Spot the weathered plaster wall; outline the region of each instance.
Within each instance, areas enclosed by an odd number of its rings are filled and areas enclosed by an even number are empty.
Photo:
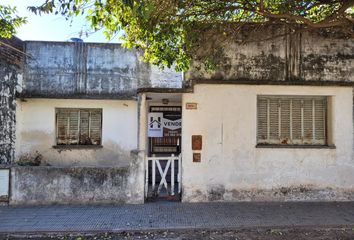
[[[15,92],[17,80],[18,70],[14,67],[8,65],[0,60],[0,163],[9,163],[13,161],[14,157],[15,136],[16,108],[16,103]]]
[[[53,166],[84,166],[113,167],[128,166],[131,162],[131,151],[137,150],[137,102],[132,100],[84,100],[62,99],[34,99],[30,98],[23,101],[18,100],[18,105],[16,113],[17,117],[17,124],[16,159],[34,158],[40,153],[44,162]],[[102,108],[102,148],[70,149],[56,149],[52,147],[56,144],[55,108]]]
[[[169,69],[162,71],[139,60],[140,56],[139,52],[135,50],[128,50],[123,48],[118,44],[81,43],[67,42],[30,42],[25,42],[25,52],[32,57],[27,57],[24,66],[24,72],[23,91],[20,96],[33,97],[43,97],[58,98],[62,97],[71,98],[107,98],[130,99],[136,95],[136,89],[146,87],[181,87],[182,81],[182,74]]]
[[[208,54],[211,61],[216,69],[207,71],[200,59],[194,61],[190,69],[186,74],[186,81],[196,80],[216,81],[235,81],[249,83],[267,84],[280,81],[294,83],[301,81],[305,84],[308,82],[317,82],[318,86],[322,82],[332,81],[339,82],[354,82],[354,39],[343,39],[335,33],[325,34],[320,32],[296,34],[283,36],[287,30],[279,26],[256,29],[250,29],[246,27],[234,36],[225,36],[221,33],[210,34],[206,33],[207,39],[201,37],[200,52],[196,56],[202,56]]]
[[[1,42],[0,47],[0,164],[9,164],[14,160],[15,140],[16,108],[16,99],[15,95],[17,84],[17,82],[21,80],[21,40],[14,37],[10,39],[0,39]],[[13,49],[19,49],[17,51]]]
[[[206,201],[295,200],[354,200],[354,163],[353,140],[353,93],[351,87],[280,86],[252,85],[233,85],[197,84],[194,88],[194,93],[183,93],[183,106],[188,102],[194,102],[198,104],[198,110],[183,110],[182,120],[182,127],[183,201],[188,202]],[[257,98],[258,94],[283,95],[318,95],[331,96],[331,139],[336,149],[273,148],[256,148],[257,114]],[[203,135],[203,148],[201,152],[201,163],[192,163],[191,135]]]
[[[10,204],[14,205],[25,204],[51,204],[55,203],[66,204],[76,204],[119,203],[144,203],[144,185],[139,176],[143,172],[143,162],[137,161],[136,155],[130,167],[118,168],[91,168],[73,167],[69,168],[53,167],[13,167],[11,170],[11,180],[12,178]]]
[[[354,39],[341,39],[330,37],[326,37],[307,33],[301,37],[298,50],[301,58],[301,62],[299,68],[301,72],[300,77],[305,80],[332,81],[341,81],[354,83]]]

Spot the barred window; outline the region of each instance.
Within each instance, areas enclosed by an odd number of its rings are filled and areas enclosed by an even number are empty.
[[[57,145],[101,145],[102,125],[102,109],[83,109],[61,108],[56,108],[56,133]]]
[[[258,96],[257,103],[257,107],[258,111],[257,116],[257,143],[260,144],[296,145],[327,145],[327,131],[326,127],[327,117],[327,97],[317,96]]]

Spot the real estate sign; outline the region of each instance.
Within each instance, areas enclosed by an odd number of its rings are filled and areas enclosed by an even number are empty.
[[[148,114],[148,137],[162,137],[163,135],[163,126],[162,128],[163,113],[154,112]]]
[[[149,113],[148,118],[148,137],[177,137],[181,135],[181,117],[180,113],[176,114],[176,113],[171,114],[173,113],[152,112],[154,113]]]

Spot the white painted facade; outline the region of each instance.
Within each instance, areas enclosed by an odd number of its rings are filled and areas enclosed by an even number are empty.
[[[150,106],[162,106],[162,99],[169,99],[169,106],[182,105],[182,201],[189,202],[211,201],[288,200],[343,200],[354,199],[353,102],[353,92],[351,87],[298,86],[264,85],[196,84],[192,93],[143,93],[139,95],[139,101],[125,100],[83,100],[61,99],[26,99],[17,101],[16,159],[28,155],[34,155],[36,151],[42,155],[45,162],[53,166],[84,167],[128,167],[136,169],[131,184],[139,189],[138,199],[141,203],[145,179],[143,174],[147,167],[145,160],[148,154],[147,117]],[[257,95],[322,96],[329,96],[329,120],[328,140],[335,148],[257,148]],[[102,148],[91,148],[66,150],[53,148],[56,142],[55,123],[55,108],[102,108]],[[201,162],[193,162],[193,151],[191,147],[191,135],[202,135],[203,143],[201,154]],[[197,103],[197,109],[190,110],[185,107],[187,103]],[[137,154],[137,158],[131,156],[132,149]]]
[[[63,99],[26,99],[22,102],[19,98],[17,102],[16,150],[15,152],[17,160],[24,156],[34,157],[37,152],[42,155],[44,161],[53,166],[77,166],[116,167],[129,166],[131,159],[131,151],[137,149],[137,130],[138,126],[137,107],[137,102],[132,100],[85,100]],[[52,147],[56,145],[55,108],[102,108],[102,148],[96,148],[72,149],[56,149]]]
[[[351,87],[295,86],[199,84],[194,86],[194,93],[183,93],[182,102],[183,107],[188,103],[197,103],[198,108],[194,110],[183,109],[182,120],[182,174],[183,194],[182,201],[190,202],[209,201],[269,200],[346,200],[353,197],[354,187],[353,119],[353,92]],[[329,119],[330,123],[329,136],[330,143],[334,144],[335,148],[256,148],[257,142],[257,95],[316,95],[329,97]],[[203,147],[201,151],[201,163],[192,162],[191,135],[203,135]]]

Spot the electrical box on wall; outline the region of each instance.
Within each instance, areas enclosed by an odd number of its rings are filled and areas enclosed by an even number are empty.
[[[201,162],[201,153],[193,153],[193,162]]]
[[[202,150],[202,136],[200,135],[192,135],[192,150],[200,150],[198,151]]]
[[[193,162],[201,162],[201,152],[200,152],[202,149],[202,135],[192,135],[192,142],[193,158]]]

